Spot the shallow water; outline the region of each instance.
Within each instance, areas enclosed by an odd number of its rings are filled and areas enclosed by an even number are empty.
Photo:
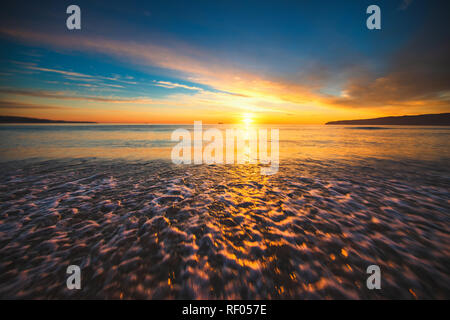
[[[327,129],[290,127],[280,131],[280,167],[277,175],[261,176],[259,165],[175,165],[165,158],[167,150],[163,148],[155,159],[148,160],[125,153],[122,140],[118,139],[122,156],[84,157],[75,159],[70,141],[48,147],[56,153],[41,152],[38,158],[30,150],[41,146],[43,139],[34,129],[37,144],[26,152],[27,134],[16,142],[24,152],[7,148],[13,141],[2,140],[2,170],[0,174],[0,298],[7,298],[292,298],[407,298],[450,298],[450,208],[449,129],[391,128],[387,130],[349,129],[345,127]],[[82,268],[82,290],[69,291],[66,287],[66,269],[72,263]],[[379,265],[382,273],[381,290],[368,290],[366,268],[373,264]],[[95,145],[84,147],[88,154],[102,154]],[[155,139],[163,141],[169,131],[162,130]],[[103,138],[90,134],[92,140]],[[73,139],[82,139],[79,132]]]
[[[177,143],[171,141],[171,134],[175,129],[184,128],[192,131],[193,125],[119,125],[97,124],[52,124],[24,125],[0,125],[0,161],[30,159],[91,158],[137,160],[162,159],[170,160],[172,147]],[[279,129],[280,159],[303,159],[307,158],[331,160],[342,159],[352,160],[356,157],[371,157],[381,159],[450,160],[450,127],[427,127],[383,126],[381,131],[379,126],[362,126],[266,125],[203,125],[204,131],[210,128],[219,128],[223,132],[228,128],[255,130],[260,128]]]

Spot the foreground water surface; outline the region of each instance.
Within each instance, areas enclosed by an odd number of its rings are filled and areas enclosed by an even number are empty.
[[[392,127],[372,128],[360,127],[288,126],[280,128],[280,166],[277,175],[261,176],[259,165],[174,165],[169,161],[171,126],[25,126],[0,126],[0,150],[2,170],[0,176],[0,298],[272,298],[403,298],[450,298],[450,292],[450,209],[449,128]],[[72,264],[80,265],[82,272],[82,291],[66,289],[66,267]],[[382,290],[368,290],[366,268],[373,264],[379,265],[382,273]]]

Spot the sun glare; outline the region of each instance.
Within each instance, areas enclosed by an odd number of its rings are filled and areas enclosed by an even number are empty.
[[[253,123],[253,115],[249,113],[245,113],[244,115],[243,113],[243,118],[242,120],[245,125],[249,125]]]

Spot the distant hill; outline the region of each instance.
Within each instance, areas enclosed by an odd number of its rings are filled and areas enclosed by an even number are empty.
[[[97,122],[76,121],[72,121],[54,120],[42,119],[25,117],[5,116],[0,116],[0,123],[95,123]]]
[[[371,119],[351,120],[347,120],[335,121],[327,122],[326,125],[410,125],[433,126],[450,126],[450,113],[442,113],[440,114],[429,114],[409,116],[395,116],[376,118]]]

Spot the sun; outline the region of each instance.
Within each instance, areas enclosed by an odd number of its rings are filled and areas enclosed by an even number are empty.
[[[242,120],[245,125],[249,125],[253,123],[253,115],[249,113],[244,113],[243,116]]]

